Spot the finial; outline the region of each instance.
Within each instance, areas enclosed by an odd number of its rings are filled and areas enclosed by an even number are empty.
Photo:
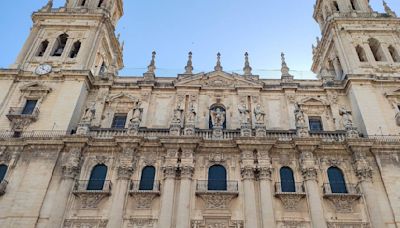
[[[252,75],[252,69],[249,62],[249,56],[248,52],[245,52],[245,65],[243,69],[244,73],[244,75]]]
[[[47,4],[39,11],[43,12],[50,12],[53,6],[53,0],[48,0]]]
[[[156,53],[154,50],[152,53],[152,59],[149,66],[148,65],[148,69],[147,73],[149,73],[154,74],[156,69],[155,61]]]
[[[389,7],[385,0],[383,0],[383,3],[384,9],[386,13],[387,14],[392,17],[397,17],[396,13]]]
[[[223,69],[222,65],[221,67],[221,63],[220,59],[221,61],[221,55],[219,51],[217,54],[217,63],[215,67],[214,68],[215,71],[222,71]]]
[[[193,70],[194,69],[193,67],[192,58],[192,54],[191,50],[188,54],[188,58],[187,65],[185,67],[185,74],[193,74]]]
[[[125,44],[125,41],[122,41],[121,48],[121,52],[123,52]]]
[[[282,77],[287,77],[292,75],[289,74],[289,70],[290,70],[288,66],[287,65],[285,57],[285,55],[282,51],[281,55],[282,67],[281,66]]]

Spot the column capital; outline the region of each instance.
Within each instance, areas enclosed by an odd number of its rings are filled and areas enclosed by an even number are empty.
[[[164,179],[174,179],[176,176],[176,167],[171,165],[167,166],[165,166],[163,167]]]
[[[182,166],[184,167],[180,167],[180,173],[181,179],[192,179],[195,170],[193,166]]]
[[[66,158],[63,165],[62,166],[62,174],[64,179],[73,179],[79,174],[80,168],[81,155],[82,151],[82,147],[71,147],[70,149],[69,147],[69,152],[70,153],[66,154]]]
[[[262,180],[272,180],[272,170],[274,170],[270,167],[262,167],[258,169],[259,173],[259,179]]]
[[[255,171],[254,167],[248,166],[246,166],[241,168],[241,175],[243,180],[254,180],[255,176],[255,172],[253,171]]]
[[[316,180],[317,178],[317,169],[314,167],[305,167],[301,169],[301,170],[304,180]]]
[[[134,171],[134,168],[133,167],[125,166],[119,166],[118,169],[118,179],[125,180],[129,180],[131,177]]]

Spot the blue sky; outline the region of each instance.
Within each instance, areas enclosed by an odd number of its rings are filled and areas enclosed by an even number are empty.
[[[125,67],[120,75],[140,75],[145,71],[148,64],[153,50],[157,50],[157,76],[173,76],[182,72],[187,59],[187,53],[192,50],[195,72],[211,71],[215,65],[216,53],[221,51],[222,57],[222,65],[227,72],[240,71],[243,67],[243,53],[249,51],[252,68],[264,78],[275,78],[279,76],[280,62],[280,52],[285,51],[288,64],[296,78],[306,78],[313,77],[310,71],[312,58],[311,51],[311,46],[315,41],[315,37],[320,34],[319,28],[312,17],[314,0],[174,0],[124,0],[124,6],[125,14],[118,25],[117,33],[121,33],[121,40],[125,40],[124,59]],[[0,27],[3,32],[0,44],[0,67],[6,67],[13,63],[28,35],[32,24],[30,17],[31,13],[46,4],[47,0],[15,0],[2,2],[3,9],[7,9],[0,16]],[[400,14],[400,2],[396,0],[386,0],[392,9]],[[382,0],[370,0],[375,11],[383,12]],[[63,5],[65,0],[55,0],[55,7]]]

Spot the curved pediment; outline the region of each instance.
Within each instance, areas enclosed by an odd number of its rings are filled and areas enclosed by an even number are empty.
[[[216,88],[224,88],[222,89],[231,88],[263,88],[263,83],[256,76],[250,77],[245,77],[238,74],[231,74],[226,72],[220,71],[215,71],[205,74],[203,73],[197,74],[180,79],[174,85],[178,87],[184,86],[182,87],[192,87],[211,88],[215,89]]]

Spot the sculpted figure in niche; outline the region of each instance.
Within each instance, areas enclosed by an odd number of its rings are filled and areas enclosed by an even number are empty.
[[[346,129],[351,128],[352,128],[353,124],[352,116],[352,112],[347,110],[343,107],[342,106],[339,110],[339,114],[342,116],[343,124]]]
[[[95,103],[92,103],[87,109],[86,107],[82,120],[85,122],[91,122],[94,118],[96,110],[95,109]]]
[[[264,123],[265,119],[265,117],[266,113],[262,110],[262,108],[260,104],[257,104],[254,110],[254,113],[256,120],[257,123]]]
[[[181,108],[181,104],[178,104],[176,109],[174,111],[173,121],[175,122],[179,122],[179,124],[182,120],[182,115],[183,109]]]
[[[196,118],[196,114],[197,114],[193,103],[192,102],[189,109],[188,118],[188,122],[194,122]]]
[[[132,113],[132,117],[130,121],[132,123],[136,122],[140,122],[142,118],[142,114],[143,110],[141,107],[141,103],[142,102],[138,101],[134,103],[134,105]]]
[[[222,110],[220,109],[222,108],[217,107],[216,109],[211,111],[212,123],[214,127],[222,127],[225,121],[225,116],[226,112]]]
[[[296,124],[296,128],[305,128],[307,127],[306,124],[304,113],[300,107],[299,104],[296,103],[295,106],[295,114]]]
[[[239,105],[238,109],[241,116],[242,122],[243,123],[245,124],[250,122],[250,110],[247,109],[246,104],[242,103],[243,104]]]

